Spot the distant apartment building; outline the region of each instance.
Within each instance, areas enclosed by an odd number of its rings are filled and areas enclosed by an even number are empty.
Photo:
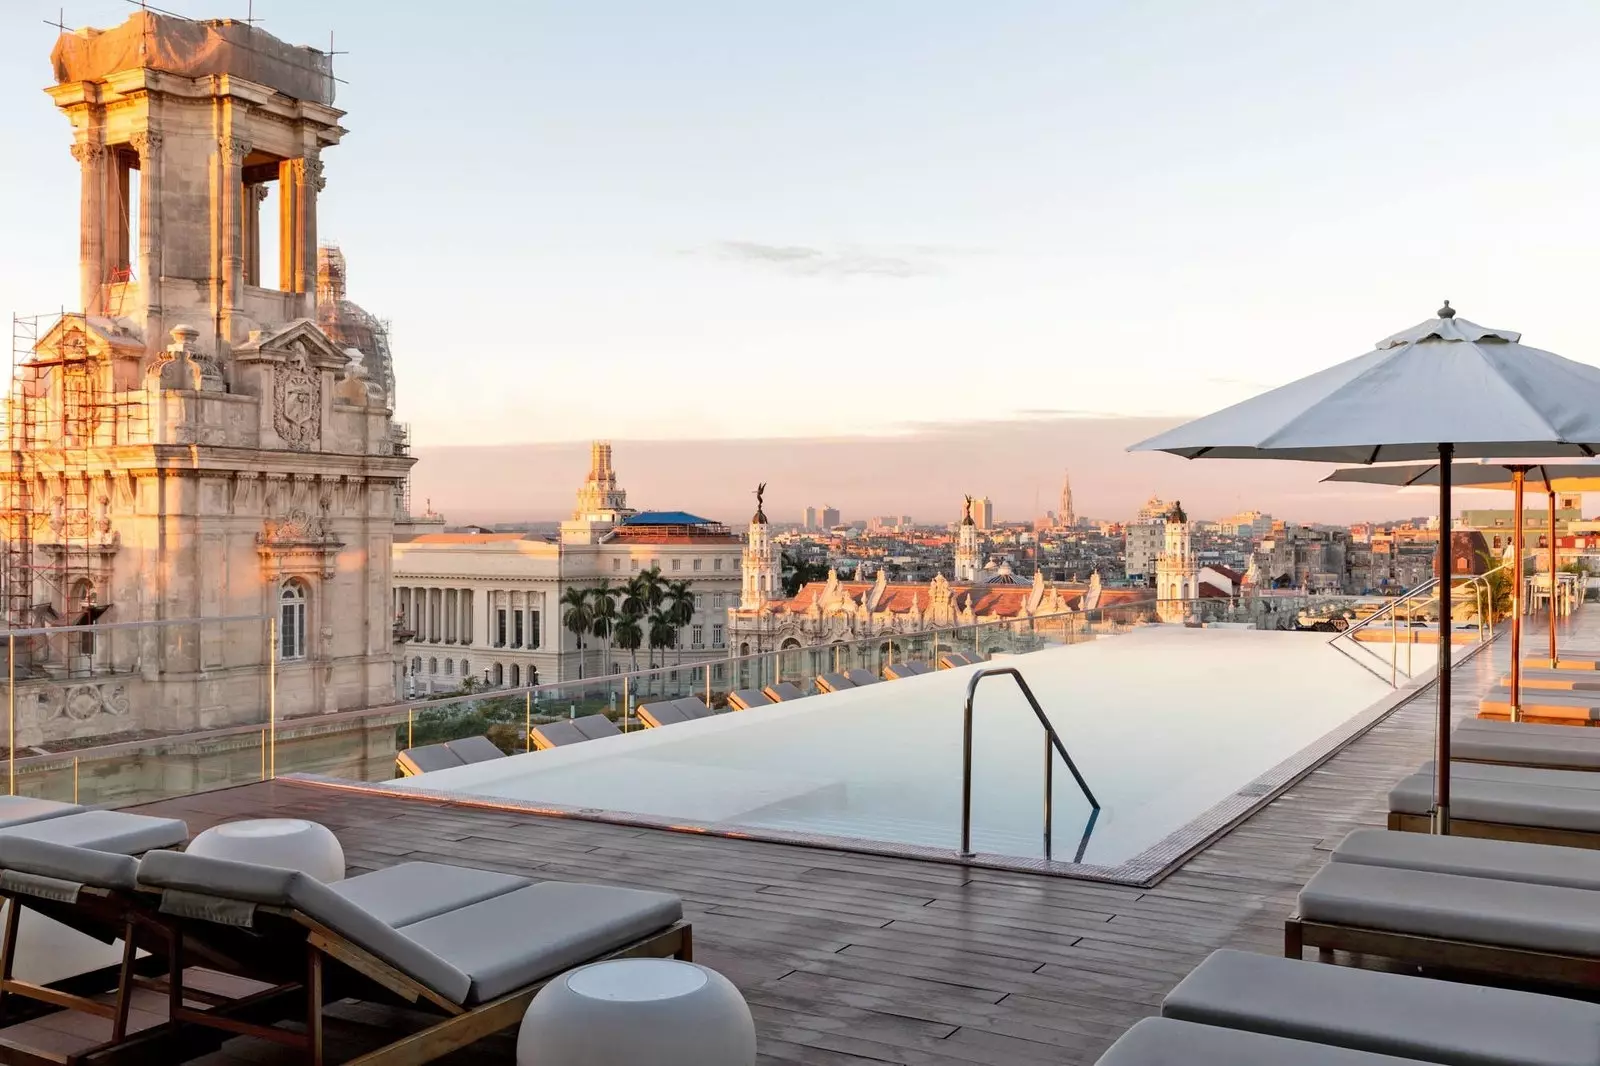
[[[1258,540],[1267,536],[1271,533],[1274,521],[1272,515],[1256,510],[1247,510],[1224,518],[1218,524],[1222,532],[1237,536],[1248,536]]]
[[[824,530],[831,530],[841,525],[841,517],[839,509],[824,504],[819,513],[820,528]]]
[[[804,511],[803,522],[804,531],[813,532],[818,529],[818,509],[813,506],[807,506]]]
[[[1338,593],[1352,591],[1352,557],[1349,530],[1305,526],[1285,522],[1283,528],[1260,541],[1251,558],[1250,571],[1251,582],[1258,587],[1304,589],[1313,593]]]
[[[979,530],[991,530],[994,526],[994,506],[992,500],[986,496],[974,502],[973,509],[973,518]]]
[[[1127,524],[1124,531],[1124,575],[1130,582],[1147,582],[1154,576],[1157,557],[1163,552],[1165,533],[1165,516],[1154,519],[1144,519]]]

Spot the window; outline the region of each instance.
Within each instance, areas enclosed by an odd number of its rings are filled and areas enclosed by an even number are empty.
[[[438,659],[430,657],[428,661],[428,672],[431,676],[437,674],[438,670]]]
[[[498,686],[503,684],[504,676],[503,664],[496,663],[493,668],[492,677],[494,685]]]
[[[693,593],[693,602],[695,612],[700,612],[703,607],[703,594],[699,593]]]
[[[715,593],[713,596],[713,608],[719,610],[724,608],[724,593]]]
[[[698,558],[693,559],[692,569],[697,572],[702,570],[702,560]]]
[[[284,583],[280,595],[279,642],[281,660],[295,660],[307,658],[307,591],[305,585],[296,579]]]
[[[510,668],[510,684],[514,687],[520,685],[520,666],[517,664],[512,664]]]
[[[638,559],[630,559],[630,570],[637,571],[641,567]]]
[[[723,564],[724,560],[720,557],[714,559],[714,564],[713,569],[720,572],[723,568]]]
[[[713,647],[718,648],[723,647],[724,643],[723,632],[724,628],[722,624],[713,624],[712,629],[712,635]]]
[[[422,661],[420,657],[414,657],[412,661],[412,673],[417,674],[421,672],[422,666]]]
[[[621,564],[622,560],[618,557],[614,557],[612,560],[612,567],[613,571],[619,571],[621,568]]]
[[[461,662],[461,675],[463,678],[467,678],[471,677],[471,673],[469,661],[470,660],[464,659]]]
[[[529,633],[528,648],[537,649],[541,646],[541,619],[539,610],[529,610]]]
[[[519,648],[523,646],[524,626],[524,615],[522,611],[515,611],[512,615],[512,638],[511,647]]]
[[[673,571],[681,571],[681,559],[677,558],[672,558],[670,568]]]
[[[703,647],[704,632],[704,628],[702,624],[694,624],[691,628],[691,646],[697,649]]]
[[[447,658],[444,661],[444,674],[451,677],[454,673],[454,663],[453,659]]]
[[[508,622],[506,609],[501,608],[496,610],[496,632],[495,647],[505,647],[507,640],[507,630]]]
[[[722,682],[725,678],[725,666],[721,663],[716,663],[713,669],[713,677],[715,682]]]

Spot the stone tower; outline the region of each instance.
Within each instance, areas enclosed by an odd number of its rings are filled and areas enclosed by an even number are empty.
[[[765,483],[757,491],[757,508],[750,522],[741,564],[742,578],[739,610],[758,610],[771,600],[777,599],[779,594],[777,554],[771,541],[768,519],[764,512],[763,500]]]
[[[1175,503],[1165,518],[1163,551],[1156,558],[1156,584],[1159,615],[1163,621],[1182,622],[1186,615],[1186,607],[1183,601],[1192,600],[1198,596],[1198,569],[1193,555],[1189,522],[1180,501]]]
[[[1074,507],[1072,490],[1069,475],[1064,473],[1057,521],[1060,527],[1067,528],[1075,526],[1077,519]]]
[[[958,531],[954,562],[954,581],[958,584],[969,584],[977,582],[982,564],[977,525],[972,515],[973,498],[969,496],[965,498],[963,515]]]
[[[278,622],[278,716],[382,705],[396,698],[389,588],[395,495],[412,463],[393,424],[389,389],[316,324],[316,195],[323,185],[320,152],[341,138],[327,57],[233,21],[197,22],[140,11],[116,29],[64,32],[52,54],[58,83],[47,91],[72,124],[80,180],[81,311],[48,325],[18,365],[6,401],[6,445],[18,458],[0,477],[6,622],[19,627],[95,605],[94,621],[175,623],[157,628],[112,631],[63,663],[53,641],[18,666],[18,741],[29,743],[138,728],[185,730],[265,720],[269,643],[264,623],[204,620],[267,614]],[[265,287],[257,266],[258,190],[271,183],[280,192],[280,262],[276,288]],[[104,698],[61,709],[48,690],[64,673],[94,679]]]

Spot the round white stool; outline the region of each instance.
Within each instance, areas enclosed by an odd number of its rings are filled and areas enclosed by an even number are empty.
[[[530,1003],[518,1033],[516,1066],[753,1066],[757,1052],[753,1019],[739,991],[722,975],[696,964],[667,959],[621,959],[584,966],[551,980]]]
[[[323,883],[344,879],[345,861],[342,847],[332,832],[320,824],[300,819],[249,819],[225,823],[206,830],[193,839],[186,850],[192,855],[299,870]]]

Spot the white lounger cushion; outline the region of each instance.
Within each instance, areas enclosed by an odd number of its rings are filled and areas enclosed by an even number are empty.
[[[1544,725],[1529,723],[1483,722],[1484,725],[1511,726],[1516,732],[1505,732],[1476,728],[1458,728],[1452,735],[1452,754],[1459,759],[1534,766],[1569,767],[1600,771],[1600,729],[1589,731],[1569,726]]]
[[[0,870],[12,871],[111,890],[131,891],[135,889],[138,860],[130,856],[86,848],[61,845],[38,839],[0,834]]]
[[[559,882],[538,883],[445,912],[397,929],[317,880],[295,871],[168,852],[151,852],[140,864],[139,881],[148,887],[299,910],[457,1004],[478,1004],[631,943],[682,919],[679,898],[663,893]],[[470,879],[464,877],[454,883],[458,889]]]
[[[0,838],[12,837],[42,840],[61,845],[129,855],[141,854],[151,850],[182,845],[188,838],[188,828],[182,821],[109,810],[86,810],[0,829]]]
[[[1600,790],[1523,784],[1462,778],[1452,774],[1451,813],[1458,819],[1523,826],[1584,831],[1600,831]],[[1432,807],[1432,780],[1427,774],[1416,774],[1402,780],[1389,794],[1390,812],[1426,815]]]
[[[1600,851],[1530,843],[1464,837],[1392,832],[1379,829],[1359,829],[1348,834],[1332,853],[1332,861],[1401,868],[1600,891]]]
[[[1418,1066],[1415,1061],[1248,1032],[1161,1018],[1146,1018],[1136,1023],[1098,1059],[1095,1066]]]
[[[83,807],[74,804],[22,796],[0,796],[0,827],[8,827],[82,811]]]
[[[1600,775],[1588,771],[1545,767],[1490,764],[1452,761],[1452,781],[1463,780],[1488,781],[1600,791]],[[1423,763],[1416,772],[1430,777],[1434,775],[1434,762],[1430,760]]]
[[[1220,949],[1176,985],[1161,1005],[1164,1017],[1457,1066],[1600,1066],[1600,1006],[1551,996],[1292,960]]]
[[[1503,882],[1499,880],[1331,861],[1306,884],[1299,894],[1299,915],[1306,920],[1476,943],[1572,955],[1600,956],[1600,893],[1550,885]]]
[[[621,947],[673,924],[683,916],[678,898],[664,893],[548,880],[404,927],[401,933],[416,944],[435,953],[472,977],[468,1002],[486,1002]]]
[[[404,926],[530,885],[531,879],[501,873],[428,862],[408,862],[328,884],[331,890],[391,927]]]

